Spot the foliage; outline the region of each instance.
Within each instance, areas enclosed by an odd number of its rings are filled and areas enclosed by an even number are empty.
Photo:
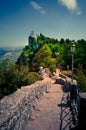
[[[69,70],[71,68],[72,54],[70,50],[71,42],[72,41],[68,39],[64,40],[63,37],[59,42],[57,39],[46,37],[42,34],[40,32],[40,36],[37,37],[37,39],[31,39],[30,44],[30,45],[28,44],[23,50],[16,63],[18,65],[13,65],[9,64],[9,60],[8,59],[4,59],[2,63],[2,68],[0,68],[0,98],[15,91],[18,88],[25,85],[31,84],[40,79],[40,77],[37,72],[39,71],[39,67],[42,66],[49,69],[52,73],[54,72],[56,68],[56,64],[60,63],[63,67],[64,65],[64,69],[67,69],[67,66],[69,66]],[[86,91],[86,59],[86,41],[83,39],[82,39],[75,42],[74,40],[75,45],[74,60],[75,76],[76,80],[77,79],[79,87],[83,90],[81,91]],[[63,71],[64,74],[69,75],[71,74],[71,71],[67,70],[69,71]],[[82,66],[82,68],[78,68],[78,65]],[[32,44],[31,42],[32,40]],[[76,69],[77,68],[79,69]]]
[[[44,44],[44,45],[35,55],[33,59],[33,65],[32,66],[35,71],[38,71],[40,66],[42,66],[46,68],[48,68],[52,71],[54,68],[55,70],[55,63],[56,61],[52,59],[52,52],[48,45],[46,44]]]
[[[29,85],[36,82],[36,81],[41,80],[41,79],[40,75],[36,72],[30,72],[25,78],[26,83]]]
[[[18,84],[17,86],[19,77],[18,73],[18,70],[14,68],[17,68],[15,67],[12,66],[12,67],[0,69],[0,94],[1,92],[0,98],[4,96],[5,95],[9,94],[17,90]]]
[[[81,43],[82,40],[76,43],[75,57],[75,65],[78,66],[78,64],[83,65],[81,66],[85,68],[86,66],[86,59],[85,61],[86,53],[86,42],[85,40],[83,44],[83,42]]]
[[[22,67],[15,65],[11,65],[11,66],[0,69],[0,98],[2,98],[4,96],[14,92],[15,91],[22,86],[23,86],[36,82],[36,81],[41,79],[39,75],[38,74],[34,72],[34,73],[29,72],[29,70],[28,66],[20,66]]]
[[[71,63],[72,65],[72,54],[70,50],[71,43],[72,41],[68,39],[64,40],[62,37],[60,41],[57,40],[57,39],[46,37],[42,34],[40,32],[40,36],[38,36],[37,41],[38,46],[38,50],[33,51],[33,49],[28,46],[27,45],[27,50],[25,47],[20,59],[22,59],[22,63],[24,63],[24,65],[28,65],[30,69],[30,71],[36,71],[36,72],[38,71],[40,66],[47,67],[49,68],[51,72],[54,72],[56,67],[56,64],[60,63],[62,65],[63,69],[67,69],[67,67],[68,65],[70,70],[72,68]],[[84,69],[84,77],[86,77],[86,59],[85,61],[86,55],[86,41],[83,39],[81,39],[76,42],[73,40],[75,44],[74,61],[74,68],[77,68],[79,63],[81,66],[82,64],[83,71]],[[82,76],[83,76],[83,75],[81,72]],[[79,76],[78,74],[77,76]],[[33,44],[32,45],[33,47]]]
[[[76,69],[76,73],[75,77],[78,83],[78,85],[81,90],[81,91],[86,92],[86,76],[83,71],[81,66],[80,65],[78,69]]]
[[[63,74],[67,76],[70,77],[72,74],[71,70],[63,70],[61,71],[62,73]]]

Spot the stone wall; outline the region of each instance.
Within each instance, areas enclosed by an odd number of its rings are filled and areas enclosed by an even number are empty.
[[[19,89],[14,93],[8,96],[7,96],[0,100],[0,130],[23,130],[23,126],[25,122],[29,119],[32,111],[35,107],[40,98],[43,96],[44,92],[47,92],[50,86],[51,86],[51,82],[49,78],[47,78],[41,81],[38,81],[35,83],[29,86],[24,86],[20,88],[22,89]]]
[[[66,89],[67,92],[71,91],[70,90],[71,85],[77,85],[77,81],[74,79],[72,83],[72,79],[70,77],[66,76],[61,73],[60,73],[58,78],[56,78],[56,83],[58,83],[64,85],[65,85]]]

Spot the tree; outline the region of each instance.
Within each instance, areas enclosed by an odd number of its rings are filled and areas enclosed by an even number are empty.
[[[67,40],[66,38],[65,43],[70,44],[71,42],[68,38]]]
[[[62,38],[61,37],[60,43],[63,44],[65,43],[64,39]]]
[[[38,71],[40,66],[42,66],[46,68],[49,68],[51,71],[51,67],[53,69],[56,67],[53,68],[52,66],[56,64],[53,62],[56,62],[52,60],[52,52],[48,45],[47,44],[43,44],[45,45],[36,53],[34,57],[32,66],[35,71]]]

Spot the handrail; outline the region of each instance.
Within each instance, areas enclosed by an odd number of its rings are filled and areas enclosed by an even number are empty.
[[[78,127],[79,119],[80,105],[80,98],[78,86],[74,85],[71,85],[70,96],[70,107],[72,112],[73,118],[73,123],[76,127],[77,128]]]
[[[60,73],[60,77],[65,78],[67,83],[68,85],[69,83],[68,96],[68,103],[70,104],[70,108],[72,115],[73,124],[77,130],[79,123],[79,119],[80,105],[80,95],[81,91],[78,87],[76,80],[75,80],[72,82],[71,78],[64,75],[65,74]],[[69,82],[68,84],[69,81],[66,79],[70,78],[70,84]],[[67,84],[66,87],[68,87]]]

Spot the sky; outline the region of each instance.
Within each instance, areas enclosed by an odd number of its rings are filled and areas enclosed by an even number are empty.
[[[58,39],[59,40],[62,38],[66,39],[68,38],[71,40],[75,39],[73,40],[85,39],[86,41],[86,0],[0,0],[0,47],[11,46],[24,46],[28,44],[28,37],[33,29],[37,35],[38,34],[39,35],[41,33],[45,36]]]

